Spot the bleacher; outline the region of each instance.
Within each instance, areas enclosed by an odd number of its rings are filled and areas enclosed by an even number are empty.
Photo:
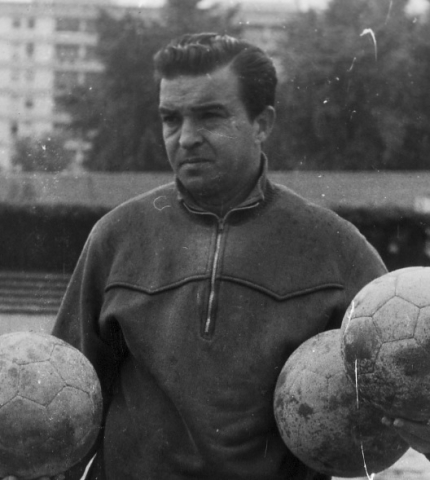
[[[56,315],[71,275],[58,273],[26,272],[0,271],[0,313],[13,314],[42,315]]]

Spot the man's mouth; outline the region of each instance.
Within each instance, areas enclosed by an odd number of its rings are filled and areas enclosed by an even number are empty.
[[[186,158],[179,163],[182,165],[189,164],[193,165],[194,164],[198,164],[210,162],[210,160],[204,157],[199,157],[195,156],[197,157],[190,157]]]

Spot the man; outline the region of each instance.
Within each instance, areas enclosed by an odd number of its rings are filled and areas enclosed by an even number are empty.
[[[92,480],[236,479],[257,480],[321,480],[329,478],[309,469],[289,452],[280,438],[273,415],[273,393],[278,374],[290,354],[308,338],[324,330],[339,327],[346,308],[359,289],[386,270],[377,254],[353,226],[327,210],[311,204],[284,187],[272,184],[267,177],[267,163],[260,147],[270,134],[274,121],[276,74],[271,61],[261,50],[240,40],[213,34],[183,36],[158,53],[154,61],[160,88],[160,112],[166,149],[176,181],[127,202],[106,215],[93,229],[71,281],[53,333],[81,349],[94,364],[102,383],[105,405],[105,421],[88,478]],[[68,479],[79,479],[84,467],[85,462],[65,474]],[[425,438],[428,428],[419,430]]]

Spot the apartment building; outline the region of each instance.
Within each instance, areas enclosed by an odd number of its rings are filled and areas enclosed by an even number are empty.
[[[94,55],[95,41],[95,6],[88,2],[71,4],[49,3],[36,1],[29,3],[13,2],[0,4],[0,169],[9,169],[15,140],[19,137],[38,137],[61,130],[68,123],[68,118],[57,99],[64,90],[78,83],[87,81],[99,72],[101,68]]]
[[[0,1],[0,171],[12,170],[11,160],[16,140],[23,137],[40,138],[47,135],[63,134],[68,131],[69,118],[61,98],[76,85],[83,84],[96,87],[98,77],[104,68],[96,58],[96,18],[101,7],[111,10],[113,14],[123,14],[128,8],[144,18],[155,19],[160,15],[160,9],[130,7],[111,4],[108,0],[35,0],[31,1]],[[275,47],[276,33],[284,29],[283,18],[293,9],[288,1],[283,7],[274,6],[268,10],[263,3],[256,2],[242,9],[236,20],[244,27],[246,37],[271,52]],[[74,160],[73,165],[78,171],[87,145],[75,139],[72,134],[66,144],[67,150]]]

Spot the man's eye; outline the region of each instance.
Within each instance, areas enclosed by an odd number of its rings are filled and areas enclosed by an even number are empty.
[[[171,126],[176,125],[178,124],[180,120],[178,116],[174,115],[164,115],[163,117],[162,115],[162,120],[163,124]]]
[[[221,111],[217,110],[210,110],[212,111],[207,111],[202,113],[202,118],[206,120],[221,118],[222,116]]]

